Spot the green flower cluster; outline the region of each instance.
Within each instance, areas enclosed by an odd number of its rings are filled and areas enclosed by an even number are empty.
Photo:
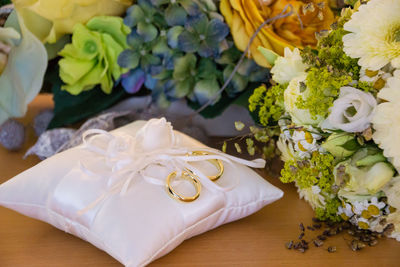
[[[281,172],[281,176],[280,180],[284,183],[296,182],[297,186],[301,189],[311,188],[313,186],[318,186],[325,197],[326,204],[324,208],[317,208],[315,212],[318,219],[322,220],[339,221],[340,217],[336,214],[341,203],[337,197],[332,198],[333,194],[332,187],[335,181],[333,171],[335,165],[334,162],[334,157],[330,154],[322,154],[314,151],[310,160],[296,161],[292,160],[290,161],[286,161],[284,167]]]
[[[229,28],[218,13],[216,4],[211,0],[178,0],[174,1],[166,0],[138,0],[136,4],[130,7],[124,20],[125,24],[131,28],[131,33],[127,38],[129,48],[122,52],[118,60],[119,65],[130,70],[130,74],[123,78],[122,83],[126,90],[133,93],[144,83],[145,87],[152,90],[154,96],[161,105],[168,105],[169,101],[185,97],[201,105],[209,101],[219,90],[231,74],[241,54],[235,47],[232,40],[227,38],[229,34]],[[257,82],[263,80],[267,75],[268,71],[260,67],[253,61],[246,58],[240,67],[226,91],[229,96],[234,96],[246,89],[249,82]]]
[[[352,76],[349,75],[340,71],[331,71],[324,67],[318,68],[313,66],[308,72],[306,81],[307,89],[308,87],[307,99],[303,99],[300,95],[297,100],[296,106],[301,109],[305,109],[309,110],[310,114],[315,117],[319,115],[326,118],[330,107],[332,107],[334,100],[338,97],[340,92],[340,88],[349,84],[352,82]]]
[[[344,72],[352,76],[353,80],[358,80],[360,72],[360,67],[357,63],[358,59],[354,59],[346,55],[343,49],[343,44],[342,37],[347,33],[342,26],[349,20],[351,16],[350,12],[345,12],[339,20],[339,21],[332,25],[332,30],[320,38],[318,43],[317,50],[313,50],[309,47],[302,50],[301,54],[304,62],[305,62],[311,66],[322,67],[328,67],[335,70]]]
[[[328,199],[325,200],[326,204],[324,208],[316,208],[315,210],[316,218],[322,221],[328,221],[337,222],[342,220],[342,218],[341,217],[337,215],[338,209],[341,204],[341,201],[336,197]]]
[[[257,111],[257,113],[259,120],[262,125],[267,126],[273,123],[278,121],[280,117],[284,114],[284,99],[283,94],[288,84],[277,84],[267,89],[265,85],[256,88],[253,94],[249,99],[249,109],[252,113]]]
[[[310,160],[296,161],[292,160],[290,161],[286,161],[284,167],[281,172],[281,176],[280,180],[284,183],[296,182],[300,189],[310,188],[315,185],[317,185],[321,188],[322,192],[329,194],[332,192],[332,188],[331,188],[334,183],[334,179],[333,170],[335,165],[334,162],[334,157],[330,154],[323,154],[316,152],[314,152]]]

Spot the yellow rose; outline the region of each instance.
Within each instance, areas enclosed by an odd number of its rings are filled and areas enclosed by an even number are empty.
[[[254,40],[250,47],[250,56],[260,65],[264,67],[271,67],[267,61],[257,49],[260,46],[270,49],[283,56],[285,47],[292,49],[296,47],[302,48],[308,45],[315,47],[317,41],[314,34],[323,30],[329,29],[334,20],[334,15],[328,4],[329,0],[228,0],[221,0],[220,9],[230,27],[234,41],[238,49],[244,51],[251,37],[259,26],[267,19],[276,16],[283,11],[286,5],[291,4],[294,12],[291,16],[272,22],[271,26],[267,26],[262,29]],[[301,27],[298,17],[300,18],[304,27]]]
[[[94,16],[105,15],[120,15],[124,13],[127,7],[128,7],[132,4],[133,0],[13,0],[14,5],[19,15],[24,21],[30,31],[38,37],[43,42],[55,43],[62,35],[71,33],[75,24],[80,23],[84,24]]]

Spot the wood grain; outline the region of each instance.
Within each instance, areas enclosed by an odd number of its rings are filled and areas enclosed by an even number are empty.
[[[400,266],[400,243],[393,240],[382,239],[376,247],[368,247],[358,252],[354,252],[349,249],[344,235],[339,235],[326,242],[322,248],[312,248],[303,254],[296,251],[288,250],[284,247],[285,242],[297,238],[299,231],[298,223],[302,222],[306,225],[311,223],[312,209],[303,201],[299,200],[295,188],[291,185],[283,185],[275,178],[265,177],[269,181],[282,189],[285,193],[284,198],[268,206],[253,215],[246,218],[223,226],[184,242],[169,254],[155,261],[151,266],[337,266]],[[0,207],[0,267],[45,266],[72,266],[76,267],[91,266],[121,266],[118,262],[104,252],[77,238],[56,229],[48,224],[25,217],[7,209]],[[40,110],[47,107],[51,107],[51,95],[38,97],[30,106],[28,115],[22,121],[28,128],[27,145],[19,152],[8,152],[0,147],[0,184],[39,162],[35,157],[29,157],[24,161],[22,157],[27,148],[32,145],[35,139],[32,128],[30,124],[34,115]],[[337,247],[337,253],[328,253],[326,249],[330,244]],[[307,232],[306,239],[311,239],[313,232]]]

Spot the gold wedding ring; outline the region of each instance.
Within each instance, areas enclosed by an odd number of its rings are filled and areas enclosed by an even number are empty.
[[[217,159],[210,159],[212,160],[207,160],[212,164],[219,170],[218,174],[211,176],[207,176],[211,181],[215,181],[217,180],[223,175],[224,171],[224,166],[221,160]],[[192,155],[210,155],[206,152],[202,151],[194,151],[193,150]]]
[[[199,197],[201,190],[201,185],[195,174],[188,170],[184,171],[182,171],[181,177],[191,182],[194,186],[196,190],[196,194],[193,196],[187,197],[179,194],[172,188],[171,184],[171,180],[176,177],[177,173],[176,171],[173,172],[168,175],[166,182],[166,188],[168,193],[175,199],[185,202],[191,202],[195,200]]]

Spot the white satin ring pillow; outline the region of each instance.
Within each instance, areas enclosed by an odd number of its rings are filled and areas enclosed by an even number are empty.
[[[16,211],[27,216],[44,221],[62,230],[84,239],[100,249],[105,251],[126,266],[143,266],[171,251],[186,239],[205,232],[221,225],[247,216],[257,211],[266,205],[282,197],[283,192],[266,181],[251,169],[234,161],[224,165],[224,175],[214,184],[210,181],[201,180],[202,188],[200,196],[197,200],[189,203],[180,202],[172,198],[165,189],[165,180],[171,169],[159,164],[149,165],[137,175],[131,175],[135,167],[139,166],[138,159],[129,160],[129,153],[121,152],[119,162],[105,161],[103,157],[81,145],[56,155],[20,174],[0,186],[0,205]],[[114,131],[109,134],[127,137],[129,141],[144,137],[139,134],[148,123],[144,121],[137,121]],[[178,147],[210,149],[197,141],[181,133],[174,131],[172,136],[168,136]],[[144,148],[137,144],[131,145],[136,151],[154,145],[140,140]],[[197,169],[209,175],[200,162],[192,162]],[[178,159],[175,167],[180,167]],[[100,144],[100,148],[108,149]],[[157,136],[157,131],[151,131]],[[156,160],[165,160],[162,157]],[[125,180],[128,175],[130,180]],[[118,148],[119,144],[113,146]]]

